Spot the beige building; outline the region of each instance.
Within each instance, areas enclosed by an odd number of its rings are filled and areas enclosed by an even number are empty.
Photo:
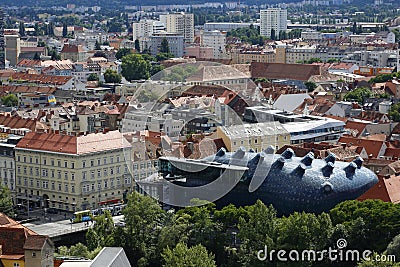
[[[15,148],[16,170],[16,187],[18,203],[26,203],[28,198],[31,202],[31,206],[53,207],[58,209],[72,211],[83,210],[121,201],[124,193],[132,191],[133,182],[126,162],[131,162],[131,146],[118,130],[105,133],[91,134],[80,136],[73,136],[45,133],[27,133]]]
[[[168,33],[175,33],[184,36],[184,40],[186,43],[190,43],[194,41],[194,14],[189,14],[185,13],[181,12],[183,13],[173,13],[164,15],[160,15],[160,22],[164,24]]]
[[[231,54],[232,64],[247,64],[253,62],[271,63],[275,63],[276,59],[275,52],[274,50],[250,50],[236,49],[232,49]]]
[[[222,139],[228,151],[234,152],[243,146],[247,150],[252,149],[256,152],[260,152],[272,145],[276,150],[282,147],[282,146],[290,144],[290,136],[289,132],[285,130],[279,122],[266,122],[262,123],[246,124],[228,126],[219,126],[217,129],[217,137]]]

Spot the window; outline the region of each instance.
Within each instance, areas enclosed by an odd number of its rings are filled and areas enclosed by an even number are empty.
[[[97,161],[98,166],[102,165],[101,164],[101,160],[99,158]]]
[[[65,180],[68,180],[68,172],[65,172],[64,175]]]
[[[55,162],[54,163],[54,159],[51,159],[51,166],[54,166]]]
[[[120,162],[120,158],[121,157],[117,156],[116,161],[119,162]]]
[[[91,177],[93,180],[95,176],[94,171],[91,171]]]
[[[104,182],[104,188],[108,188],[108,181],[106,179]]]
[[[85,168],[86,166],[86,162],[84,160],[82,163],[82,167]]]
[[[105,163],[103,164],[107,164],[107,158],[104,158],[103,162]]]
[[[95,166],[94,165],[94,161],[92,160],[91,160],[91,167]]]
[[[43,164],[46,165],[47,163],[47,162],[46,158],[43,158]]]
[[[110,168],[110,175],[113,175],[114,173],[114,169],[112,168]]]
[[[14,262],[13,267],[20,267],[20,264],[19,263],[15,263]]]
[[[68,162],[66,160],[64,163],[64,167],[67,168],[68,168]]]
[[[111,164],[114,163],[114,158],[112,157],[110,157],[110,162]]]
[[[121,173],[120,172],[120,166],[117,166],[117,174]]]
[[[69,192],[68,188],[68,184],[65,184],[65,192]]]
[[[71,165],[71,169],[74,169],[74,162],[72,162]]]
[[[104,169],[104,174],[102,175],[107,176],[108,176],[108,170],[106,169]]]
[[[58,191],[61,191],[62,190],[62,186],[59,182],[58,187]]]
[[[82,172],[82,179],[85,180],[86,180],[86,172],[84,172],[86,171]]]
[[[75,173],[71,173],[71,180],[74,181],[75,177]]]
[[[102,171],[98,170],[98,177],[101,177],[101,172]]]
[[[51,187],[52,190],[55,190],[55,184],[56,183],[52,182]]]
[[[61,171],[58,171],[58,179],[61,179]]]
[[[40,188],[40,181],[38,179],[36,183],[37,188]]]
[[[75,193],[75,186],[73,185],[71,185],[71,192],[74,193]]]

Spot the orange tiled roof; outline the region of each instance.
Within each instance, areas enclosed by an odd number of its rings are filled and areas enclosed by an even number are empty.
[[[10,77],[14,80],[18,80],[35,83],[44,84],[59,85],[63,85],[72,79],[74,77],[68,76],[58,76],[39,74],[33,74],[19,73],[15,73]]]
[[[364,147],[368,155],[373,157],[374,158],[378,158],[379,154],[380,151],[385,142],[383,141],[369,140],[365,139],[348,137],[344,136],[340,138],[338,142],[341,143],[345,143],[349,145],[350,143],[353,145],[360,146]]]

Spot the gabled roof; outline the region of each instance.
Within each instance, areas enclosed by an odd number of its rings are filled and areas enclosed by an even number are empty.
[[[305,99],[312,99],[309,95],[305,93],[300,93],[302,94],[289,94],[283,95],[285,94],[280,95],[273,105],[273,107],[280,110],[289,111],[291,112],[295,110],[300,104],[304,102]]]
[[[62,47],[61,53],[74,53],[85,52],[82,46],[83,45],[76,45],[70,44],[66,43],[68,44],[64,44],[63,49]]]
[[[351,145],[361,146],[364,147],[367,153],[370,157],[377,158],[380,156],[379,153],[382,147],[385,143],[384,141],[368,140],[369,139],[356,138],[341,136],[338,142],[341,143],[345,143],[349,145],[351,142]]]
[[[320,75],[320,68],[318,65],[306,64],[294,64],[272,63],[268,63],[252,62],[250,67],[251,77],[254,78],[282,79],[296,80],[303,81],[308,81],[312,76],[316,75]]]
[[[361,135],[365,130],[365,129],[368,124],[368,123],[359,122],[348,120],[346,123],[345,129],[347,129],[351,130],[352,134],[353,137],[357,137]]]

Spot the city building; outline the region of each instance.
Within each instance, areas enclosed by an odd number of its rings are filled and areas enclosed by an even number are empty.
[[[87,57],[86,52],[83,47],[84,46],[78,45],[76,45],[65,43],[61,51],[61,59],[64,60],[68,59],[72,61],[73,62],[79,62],[86,61]]]
[[[49,237],[38,234],[26,227],[10,218],[3,213],[0,213],[0,245],[1,249],[0,254],[0,265],[7,267],[50,267],[54,266],[54,245]]]
[[[28,199],[33,207],[51,207],[66,211],[84,210],[91,208],[96,208],[102,205],[119,202],[123,199],[123,195],[132,190],[132,180],[127,163],[131,162],[131,147],[119,131],[110,131],[112,132],[73,136],[49,133],[29,133],[15,146],[17,203],[25,203]]]
[[[251,26],[252,25],[255,27],[259,26],[259,23],[250,23],[243,22],[239,23],[231,22],[206,22],[204,25],[204,30],[211,31],[217,30],[220,31],[228,31],[241,28],[247,28]]]
[[[256,152],[260,152],[271,146],[277,149],[285,145],[290,144],[290,135],[280,123],[272,121],[273,122],[267,122],[250,124],[246,124],[227,126],[221,126],[217,127],[217,136],[222,139],[228,151],[237,151],[240,147],[244,147],[247,150],[252,149]]]
[[[274,32],[275,34],[274,39],[278,36],[280,31],[286,31],[287,29],[287,11],[286,9],[276,8],[268,8],[268,9],[260,11],[260,34],[264,36],[271,37],[271,33]]]
[[[201,45],[205,47],[212,47],[213,49],[213,58],[215,59],[219,59],[226,58],[226,51],[225,47],[226,43],[226,34],[216,30],[214,31],[204,31],[201,36]]]
[[[0,69],[5,69],[5,47],[4,30],[4,14],[2,9],[0,9]]]
[[[166,30],[165,26],[162,22],[154,20],[141,20],[132,24],[133,28],[133,33],[132,31],[133,37],[132,41],[138,40],[139,38],[152,36],[154,33],[158,33]]]
[[[15,204],[15,167],[14,148],[18,142],[22,137],[20,136],[11,136],[6,133],[0,133],[0,167],[1,165],[0,172],[0,184],[6,187],[10,190],[13,201]]]
[[[13,34],[15,35],[4,35],[5,43],[5,58],[10,62],[10,66],[16,66],[18,62],[19,56],[21,52],[20,39],[20,38],[18,34]]]
[[[149,37],[149,45],[148,47],[150,51],[151,55],[156,56],[160,51],[162,41],[165,39],[167,40],[170,52],[171,53],[176,57],[182,57],[184,54],[184,37],[182,34],[166,32],[160,32]]]
[[[164,15],[160,15],[160,22],[164,24],[167,32],[176,34],[181,35],[184,37],[184,42],[188,43],[192,43],[194,40],[194,14],[189,14],[185,13],[181,12],[183,13],[173,13]]]

